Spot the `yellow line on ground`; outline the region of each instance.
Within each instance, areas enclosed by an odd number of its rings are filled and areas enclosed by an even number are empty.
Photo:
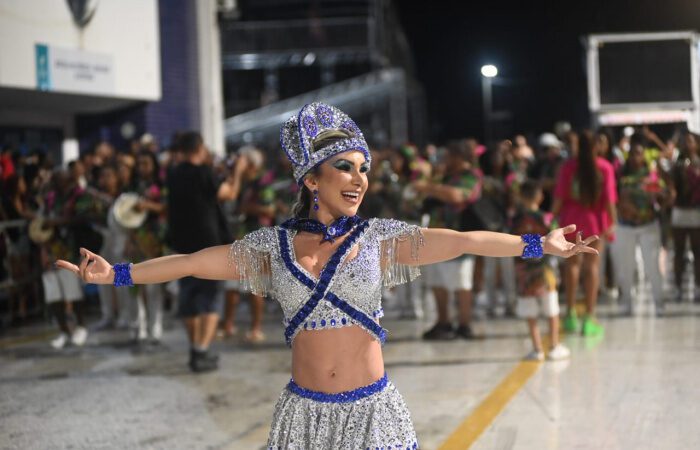
[[[520,390],[533,374],[537,372],[541,365],[541,362],[522,361],[500,383],[457,428],[439,448],[439,450],[466,450],[473,444],[493,421],[516,393]]]
[[[457,428],[438,449],[441,450],[465,450],[472,446],[509,402],[526,383],[539,369],[542,363],[531,361],[521,361],[491,392]],[[542,336],[542,343],[546,353],[551,345],[548,336]]]
[[[15,346],[33,342],[45,340],[52,336],[56,335],[58,333],[54,330],[35,334],[13,338],[4,339],[0,340],[0,349],[7,349]]]

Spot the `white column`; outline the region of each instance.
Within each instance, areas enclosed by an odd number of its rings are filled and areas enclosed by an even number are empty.
[[[65,166],[70,162],[79,158],[79,144],[75,134],[75,117],[71,114],[66,113],[61,117],[64,139],[62,143],[62,152],[61,163]]]
[[[221,58],[220,43],[220,35],[217,18],[217,0],[192,0],[196,8],[198,55],[199,100],[200,110],[200,129],[204,140],[214,154],[225,155],[224,125]]]

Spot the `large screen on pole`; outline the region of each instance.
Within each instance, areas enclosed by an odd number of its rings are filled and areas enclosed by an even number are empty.
[[[687,39],[623,42],[605,42],[598,47],[599,61],[600,100],[602,105],[613,104],[683,102],[692,102],[691,75],[691,42]]]

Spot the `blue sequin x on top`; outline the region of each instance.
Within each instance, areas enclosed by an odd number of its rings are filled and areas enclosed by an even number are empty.
[[[381,293],[383,285],[389,287],[412,280],[420,274],[418,266],[407,266],[398,263],[398,244],[407,239],[411,239],[411,257],[417,261],[419,248],[422,244],[422,234],[418,226],[391,219],[369,219],[358,224],[326,264],[318,279],[308,272],[297,262],[292,243],[296,232],[279,227],[262,228],[233,243],[230,252],[230,263],[237,266],[241,281],[253,292],[275,298],[283,308],[286,340],[289,346],[300,330],[316,330],[349,326],[360,326],[382,343],[387,333],[375,321],[382,316]],[[357,254],[353,259],[347,259],[355,246],[359,246]]]

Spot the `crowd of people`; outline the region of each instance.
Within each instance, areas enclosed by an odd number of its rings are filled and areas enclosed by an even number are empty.
[[[594,337],[605,332],[595,318],[598,292],[619,291],[620,314],[633,315],[639,290],[635,275],[637,250],[640,245],[643,277],[648,282],[656,313],[663,314],[665,300],[682,300],[684,271],[692,260],[696,288],[691,297],[700,302],[700,139],[687,131],[663,141],[647,127],[614,136],[611,130],[545,133],[531,146],[523,135],[486,146],[471,138],[420,148],[414,145],[372,150],[369,190],[359,212],[362,217],[393,217],[421,226],[543,234],[557,226],[576,223],[584,238],[597,234],[601,239],[591,243],[601,256],[587,254],[561,261],[468,257],[424,267],[425,277],[385,293],[385,299],[401,306],[403,314],[420,319],[424,314],[426,291],[434,295],[438,321],[422,336],[430,341],[475,337],[471,324],[475,303],[491,314],[502,313],[526,318],[533,342],[532,360],[545,358],[536,319],[541,314],[548,318],[552,359],[568,357],[568,350],[559,343],[559,291],[565,295],[564,330]],[[157,344],[162,337],[164,311],[180,288],[222,297],[224,305],[210,305],[221,312],[212,326],[223,339],[238,335],[236,312],[242,297],[250,301],[250,328],[241,337],[252,344],[266,339],[261,326],[265,307],[262,296],[249,294],[235,281],[209,287],[178,284],[140,286],[132,289],[83,286],[75,276],[52,266],[55,259],[78,260],[80,247],[97,251],[110,262],[130,261],[134,263],[173,252],[189,252],[188,236],[170,226],[177,209],[180,223],[202,218],[187,191],[194,186],[207,186],[218,207],[208,211],[208,226],[229,243],[258,228],[284,222],[299,190],[282,152],[245,146],[218,160],[208,152],[198,153],[196,165],[210,167],[211,180],[202,181],[200,172],[183,172],[182,166],[192,155],[192,132],[173,137],[171,146],[160,149],[151,138],[136,142],[127,149],[116,150],[109,142],[100,142],[73,161],[57,166],[42,151],[21,153],[7,146],[0,157],[2,187],[0,221],[23,220],[22,224],[1,230],[0,248],[5,264],[0,277],[10,281],[6,306],[11,317],[21,322],[31,309],[48,310],[61,332],[50,344],[55,348],[86,343],[89,331],[116,327],[130,330],[134,342]],[[89,326],[86,321],[86,300],[90,298],[99,298],[101,319]],[[673,279],[676,290],[670,299],[662,289],[664,276]],[[576,306],[580,284],[585,302],[583,318]],[[457,320],[451,318],[453,298]]]

